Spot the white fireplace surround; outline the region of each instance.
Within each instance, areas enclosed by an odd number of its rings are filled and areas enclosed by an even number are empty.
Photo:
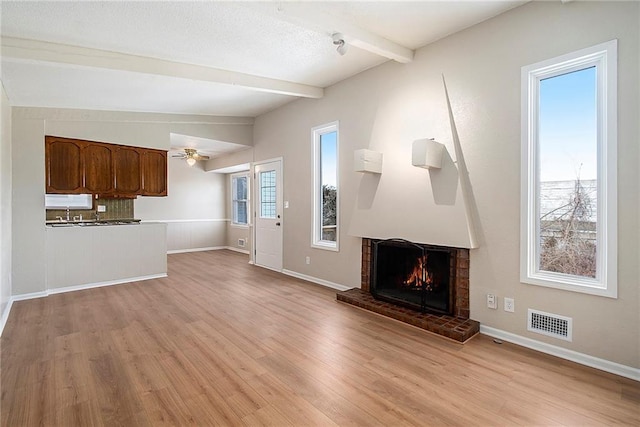
[[[451,142],[439,143],[437,157],[441,164],[428,170],[411,166],[415,155],[411,141],[405,141],[394,146],[392,150],[384,151],[385,167],[383,174],[364,174],[360,178],[357,197],[349,228],[349,234],[356,237],[366,237],[380,239],[398,238],[426,244],[464,248],[477,248],[479,244],[479,220],[472,189],[446,86],[444,90],[451,130]],[[380,129],[381,133],[393,133],[394,129]],[[456,161],[452,158],[450,153],[455,153]],[[447,141],[438,136],[439,141]]]

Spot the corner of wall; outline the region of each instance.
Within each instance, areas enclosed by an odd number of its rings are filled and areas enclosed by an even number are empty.
[[[12,190],[11,133],[11,106],[2,81],[0,80],[1,91],[0,96],[0,108],[1,112],[0,125],[0,244],[0,313],[1,317],[0,326],[0,336],[11,307],[12,280],[11,282],[12,272]]]

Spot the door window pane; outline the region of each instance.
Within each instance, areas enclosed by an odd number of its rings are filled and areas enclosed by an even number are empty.
[[[260,203],[260,218],[275,219],[276,217],[276,171],[266,171],[264,172],[260,172],[259,176],[260,184],[260,194],[261,198]]]

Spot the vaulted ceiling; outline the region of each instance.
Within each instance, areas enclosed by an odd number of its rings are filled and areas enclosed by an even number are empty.
[[[126,1],[14,2],[4,0],[0,3],[2,47],[1,78],[12,105],[124,111],[137,111],[254,117],[300,97],[320,98],[325,87],[389,60],[410,63],[415,49],[504,12],[526,1],[306,2],[192,2],[175,1],[143,2]],[[348,46],[346,55],[339,55],[331,37],[340,32]]]

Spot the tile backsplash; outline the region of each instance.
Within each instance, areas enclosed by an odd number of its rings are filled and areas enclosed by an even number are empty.
[[[100,212],[100,219],[129,219],[134,218],[134,199],[122,198],[99,198],[94,200],[94,210],[69,210],[69,215],[72,220],[74,216],[82,216],[84,220],[91,220],[96,218],[97,205],[104,205],[106,208],[106,212]],[[56,220],[58,216],[62,217],[66,219],[66,210],[62,209],[54,209],[52,210],[46,210],[46,220]]]

